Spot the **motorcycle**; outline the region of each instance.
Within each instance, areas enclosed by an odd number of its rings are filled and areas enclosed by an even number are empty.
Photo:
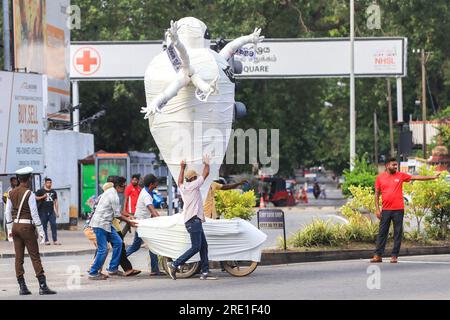
[[[167,207],[168,207],[164,198],[160,193],[155,190],[152,190],[153,206],[156,208],[167,209]]]
[[[246,276],[254,272],[261,258],[262,246],[268,236],[247,221],[238,218],[217,220],[207,218],[205,223],[203,223],[203,228],[208,244],[208,257],[211,262],[220,263],[224,270],[233,276],[240,277]],[[137,229],[138,234],[148,246],[150,250],[161,257],[161,265],[167,273],[167,263],[181,256],[191,245],[190,237],[184,225],[183,214],[176,214],[171,216],[163,216],[139,221]],[[199,272],[200,266],[200,257],[198,253],[178,269],[177,278],[188,278]]]

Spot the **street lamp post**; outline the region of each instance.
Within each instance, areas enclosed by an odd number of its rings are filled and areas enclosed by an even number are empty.
[[[350,170],[352,171],[354,167],[354,163],[356,155],[356,122],[355,99],[355,81],[354,58],[354,0],[350,0]]]

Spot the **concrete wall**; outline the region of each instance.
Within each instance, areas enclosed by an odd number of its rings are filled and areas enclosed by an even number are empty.
[[[51,130],[45,137],[45,170],[42,176],[42,182],[45,177],[50,177],[53,181],[53,187],[56,189],[70,189],[70,217],[75,219],[78,215],[79,180],[78,173],[78,160],[82,159],[94,153],[94,136],[91,134],[79,133],[71,131],[61,131]]]

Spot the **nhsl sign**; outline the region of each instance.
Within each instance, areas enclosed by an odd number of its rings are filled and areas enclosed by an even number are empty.
[[[47,85],[46,77],[42,75],[6,72],[0,72],[0,119],[0,174],[10,174],[23,167],[29,166],[33,167],[36,173],[40,173],[44,171],[43,134],[43,117],[44,107],[47,97],[46,93]]]
[[[245,46],[236,53],[235,58],[243,63],[243,73],[236,77],[253,79],[262,78],[311,78],[334,77],[347,77],[350,73],[350,42],[347,38],[330,39],[267,39],[259,44],[255,53],[252,45]],[[143,42],[74,42],[71,46],[71,70],[70,75],[72,80],[142,80],[147,67],[154,57],[163,50],[161,41],[145,41]],[[357,77],[406,77],[407,49],[407,38],[358,38],[355,42],[355,71]]]
[[[285,223],[285,219],[284,212],[279,209],[260,209],[257,213],[257,223],[258,229],[283,229],[284,248],[286,251],[286,238]]]

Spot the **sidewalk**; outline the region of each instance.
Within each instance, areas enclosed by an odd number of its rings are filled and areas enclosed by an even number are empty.
[[[74,231],[64,230],[58,230],[58,241],[63,245],[56,246],[52,244],[48,246],[44,245],[39,245],[41,256],[53,256],[76,255],[93,254],[95,253],[95,249],[91,242],[84,236],[83,229],[84,221],[80,221],[78,225],[78,230]],[[0,258],[10,258],[15,256],[14,251],[13,243],[2,240],[0,243]],[[125,239],[126,245],[130,245],[134,236],[134,231],[132,234],[128,233]],[[51,233],[49,229],[49,237],[51,237]]]
[[[315,200],[313,196],[307,204],[299,204],[293,207],[280,207],[277,209],[282,209],[287,215],[286,227],[288,235],[291,227],[296,229],[305,223],[309,221],[309,216],[318,217],[321,213],[328,214],[334,213],[341,204],[341,202],[346,200],[341,197],[339,190],[333,190],[331,193],[333,199],[321,199]],[[95,254],[95,248],[85,236],[83,232],[84,221],[79,221],[78,230],[74,231],[64,230],[58,230],[58,241],[63,245],[57,246],[52,244],[48,246],[44,245],[39,246],[41,256],[57,256],[76,255]],[[13,244],[4,240],[0,240],[0,258],[11,258],[15,257]],[[276,249],[276,239],[281,233],[280,229],[273,232],[270,230],[262,230],[268,235],[268,239],[265,244],[265,249]],[[134,232],[128,233],[125,239],[126,246],[131,245],[134,237]],[[256,215],[252,221],[256,227]],[[51,235],[50,229],[48,230],[49,237]],[[165,211],[160,213],[165,216]],[[270,203],[268,207],[272,207]]]

